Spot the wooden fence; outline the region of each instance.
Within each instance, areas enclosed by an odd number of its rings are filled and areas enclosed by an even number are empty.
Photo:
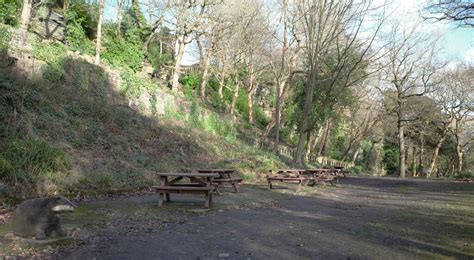
[[[324,166],[349,168],[354,166],[354,164],[350,162],[347,162],[335,160],[322,156],[318,156],[315,154],[308,154],[305,156],[305,160],[310,163],[317,163]],[[243,135],[239,135],[240,139],[248,143],[252,144],[256,147],[267,150],[272,151],[274,147],[273,142],[267,141],[261,141],[252,139],[247,137]],[[294,158],[296,153],[296,149],[287,146],[279,145],[278,150],[279,150],[279,154],[287,157]]]

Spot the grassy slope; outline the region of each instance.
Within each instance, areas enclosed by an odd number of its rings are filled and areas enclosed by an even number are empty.
[[[7,73],[3,70],[0,91],[7,98],[0,100],[1,119],[6,126],[0,136],[2,144],[6,146],[14,139],[28,139],[24,143],[33,142],[33,147],[38,140],[43,140],[65,152],[69,160],[67,169],[59,170],[49,169],[40,177],[30,179],[35,184],[30,186],[31,190],[38,194],[45,194],[57,191],[64,193],[101,193],[127,191],[150,186],[154,182],[153,173],[159,171],[186,171],[200,167],[234,167],[248,181],[258,180],[268,168],[283,164],[278,158],[266,152],[254,148],[236,139],[229,138],[225,135],[214,134],[183,121],[169,118],[158,118],[145,115],[124,105],[126,101],[109,82],[103,68],[94,65],[84,60],[69,56],[61,46],[50,47],[40,45],[35,47],[35,57],[46,62],[42,69],[39,77],[28,77],[18,68]],[[35,165],[34,160],[19,168],[24,174],[30,174],[28,170]],[[21,159],[13,157],[9,163],[16,166]],[[13,113],[18,113],[14,121]],[[18,157],[26,156],[22,153]]]

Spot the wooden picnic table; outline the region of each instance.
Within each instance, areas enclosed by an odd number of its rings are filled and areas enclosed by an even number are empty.
[[[344,178],[348,177],[346,175],[346,171],[344,171],[344,167],[342,166],[335,166],[336,174],[339,176],[337,177],[341,177],[341,174],[343,178]]]
[[[159,194],[158,206],[163,206],[163,198],[166,194],[166,201],[170,203],[170,193],[183,193],[200,194],[204,194],[206,199],[205,202],[205,207],[209,208],[212,202],[212,191],[215,189],[213,185],[213,178],[220,176],[216,173],[159,173],[155,174],[159,177],[159,185],[153,187]],[[189,182],[182,182],[188,178]]]
[[[310,182],[313,182],[313,184],[320,182],[324,183],[328,182],[332,185],[334,185],[333,183],[334,179],[338,184],[338,177],[335,170],[334,169],[326,168],[318,168],[314,169],[307,169],[305,174],[309,176],[307,180],[306,184],[310,184]]]
[[[218,174],[218,177],[217,177],[213,179],[213,183],[215,187],[218,194],[220,194],[219,188],[221,187],[225,187],[226,184],[230,184],[233,188],[236,193],[240,192],[239,191],[237,186],[241,181],[242,183],[242,178],[239,178],[235,177],[235,170],[233,169],[198,169],[193,171],[196,172],[200,174],[207,173],[213,173]]]
[[[296,168],[294,169],[278,169],[274,171],[270,170],[270,171],[275,173],[278,174],[288,174],[290,175],[295,174],[300,174],[300,175],[305,173],[306,169],[300,169]]]
[[[274,185],[271,183],[275,181],[284,182],[298,183],[297,189],[297,191],[300,191],[302,182],[306,179],[302,174],[303,174],[305,170],[303,169],[279,169],[275,170],[269,170],[267,177],[268,189],[272,189]]]

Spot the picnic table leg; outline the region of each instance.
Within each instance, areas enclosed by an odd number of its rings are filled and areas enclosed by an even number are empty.
[[[212,184],[212,187],[213,185],[216,192],[218,195],[222,195],[222,194],[219,189],[219,184],[215,183],[217,184]]]
[[[158,201],[158,205],[160,208],[163,204],[163,201],[164,193],[162,192],[159,193]],[[160,186],[164,187],[165,186],[166,186],[167,181],[167,177],[163,176],[160,176]]]
[[[160,192],[159,195],[158,201],[158,205],[160,208],[163,204],[163,193]]]
[[[232,185],[236,193],[239,193],[239,191],[235,182],[232,182]]]
[[[166,193],[166,202],[171,202],[170,198],[170,194],[168,193]]]
[[[304,186],[308,186],[310,182],[310,180],[308,177],[305,181]]]
[[[268,182],[268,188],[269,190],[272,189],[272,184],[270,180],[266,181]]]
[[[302,182],[301,179],[298,183],[297,190],[295,191],[299,192],[301,190],[301,186]]]
[[[212,198],[212,193],[213,192],[210,191],[206,192],[206,196],[205,205],[206,208],[210,208],[210,206]]]

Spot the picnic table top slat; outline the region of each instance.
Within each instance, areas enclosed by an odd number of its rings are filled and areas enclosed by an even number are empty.
[[[238,178],[224,179],[218,179],[220,178],[212,180],[215,182],[239,182],[243,180],[242,178]]]
[[[217,177],[220,175],[216,173],[156,173],[156,175],[160,176],[164,176],[181,177]]]
[[[225,169],[198,169],[195,171],[200,172],[232,172],[236,171],[233,169],[227,169],[223,168]]]
[[[180,190],[199,191],[207,191],[212,190],[215,188],[213,187],[198,186],[196,187],[178,186],[153,186],[154,189],[159,190]]]
[[[277,170],[273,170],[271,171],[281,172],[285,171],[292,172],[297,172],[306,171],[306,169],[275,169]]]

